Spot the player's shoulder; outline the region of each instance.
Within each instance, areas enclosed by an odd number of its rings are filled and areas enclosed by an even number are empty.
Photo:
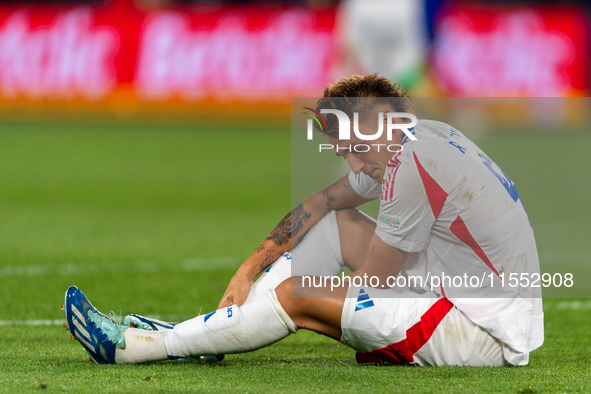
[[[414,162],[414,156],[420,152],[422,156],[436,154],[440,145],[449,141],[449,138],[451,126],[442,122],[424,119],[420,119],[415,127],[409,130],[414,138],[407,134],[403,135],[401,142],[401,150],[399,155],[394,155],[394,157],[399,164],[407,162]]]
[[[428,173],[430,178],[441,178],[453,181],[462,167],[470,160],[465,156],[468,140],[461,132],[450,125],[440,121],[421,119],[412,131],[415,139],[403,138],[400,154],[394,155],[388,164],[389,170],[385,179],[386,184],[392,183],[401,178],[417,178]],[[385,189],[390,186],[384,185]]]
[[[449,159],[450,150],[458,149],[458,145],[455,141],[459,139],[463,142],[468,142],[468,140],[459,130],[448,124],[440,121],[424,119],[420,119],[413,131],[415,139],[403,138],[402,143],[402,153],[400,157],[400,162],[408,161],[415,162],[415,155],[424,158],[430,158],[434,160],[443,160],[445,161]]]
[[[448,143],[454,133],[458,133],[460,132],[448,124],[440,121],[424,119],[419,120],[415,129],[415,134],[416,140],[413,141],[412,148],[417,149],[427,149],[433,145],[444,144]]]
[[[436,136],[443,137],[449,137],[450,131],[453,127],[446,123],[441,121],[426,119],[419,119],[417,123],[417,128],[419,131],[427,131]]]

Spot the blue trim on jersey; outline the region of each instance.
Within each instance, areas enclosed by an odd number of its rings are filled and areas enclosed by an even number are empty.
[[[403,145],[411,139],[404,133],[401,141],[401,145]],[[411,134],[416,137],[416,135],[414,131],[414,127],[412,127],[407,130],[412,132],[411,133]]]

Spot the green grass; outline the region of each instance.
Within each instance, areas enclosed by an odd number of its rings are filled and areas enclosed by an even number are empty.
[[[157,315],[181,321],[214,309],[236,266],[258,245],[290,207],[290,130],[143,126],[98,126],[1,124],[0,135],[0,322],[15,320],[15,324],[0,326],[0,391],[30,391],[44,388],[50,391],[95,392],[113,391],[136,392],[169,391],[293,392],[318,391],[530,393],[591,392],[591,301],[545,300],[546,343],[531,355],[529,366],[516,368],[441,368],[356,366],[353,351],[317,334],[302,331],[273,346],[249,354],[231,355],[215,366],[166,362],[144,365],[90,366],[82,348],[59,326],[24,326],[21,321],[41,319],[64,319],[60,307],[67,286],[79,285],[99,309]],[[590,134],[511,134],[490,134],[478,143],[516,183],[535,230],[543,271],[562,273],[567,266],[588,275],[591,186],[589,181],[591,140]],[[582,283],[581,294],[590,297],[583,277],[574,277]]]

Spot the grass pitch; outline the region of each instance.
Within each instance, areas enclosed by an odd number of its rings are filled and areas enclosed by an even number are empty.
[[[214,309],[236,267],[253,251],[290,207],[290,138],[288,130],[143,126],[101,126],[2,124],[0,128],[0,346],[0,392],[38,390],[84,392],[152,392],[159,391],[300,392],[315,391],[509,393],[591,392],[591,300],[545,299],[546,343],[532,354],[529,366],[516,368],[432,368],[355,365],[353,351],[317,334],[301,331],[276,345],[248,354],[230,355],[218,366],[167,362],[139,365],[99,366],[88,364],[84,350],[61,328],[63,295],[69,285],[78,285],[102,312],[140,313],[180,321]],[[535,230],[543,271],[556,272],[562,267],[579,267],[583,276],[588,270],[591,185],[589,181],[591,134],[516,134],[487,135],[478,144],[516,183]]]

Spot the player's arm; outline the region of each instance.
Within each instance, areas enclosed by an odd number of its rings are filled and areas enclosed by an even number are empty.
[[[374,233],[364,262],[360,269],[348,275],[355,276],[367,277],[367,282],[369,286],[369,279],[373,276],[379,278],[379,283],[378,288],[388,288],[388,277],[395,277],[400,271],[404,265],[410,253],[387,244]]]
[[[251,286],[255,278],[284,253],[296,247],[303,239],[310,230],[316,224],[330,211],[355,207],[372,200],[360,196],[355,192],[349,182],[348,174],[337,181],[311,196],[284,217],[265,240],[245,262],[241,265],[232,279],[221,300],[218,309],[234,304],[242,305],[246,299]]]

